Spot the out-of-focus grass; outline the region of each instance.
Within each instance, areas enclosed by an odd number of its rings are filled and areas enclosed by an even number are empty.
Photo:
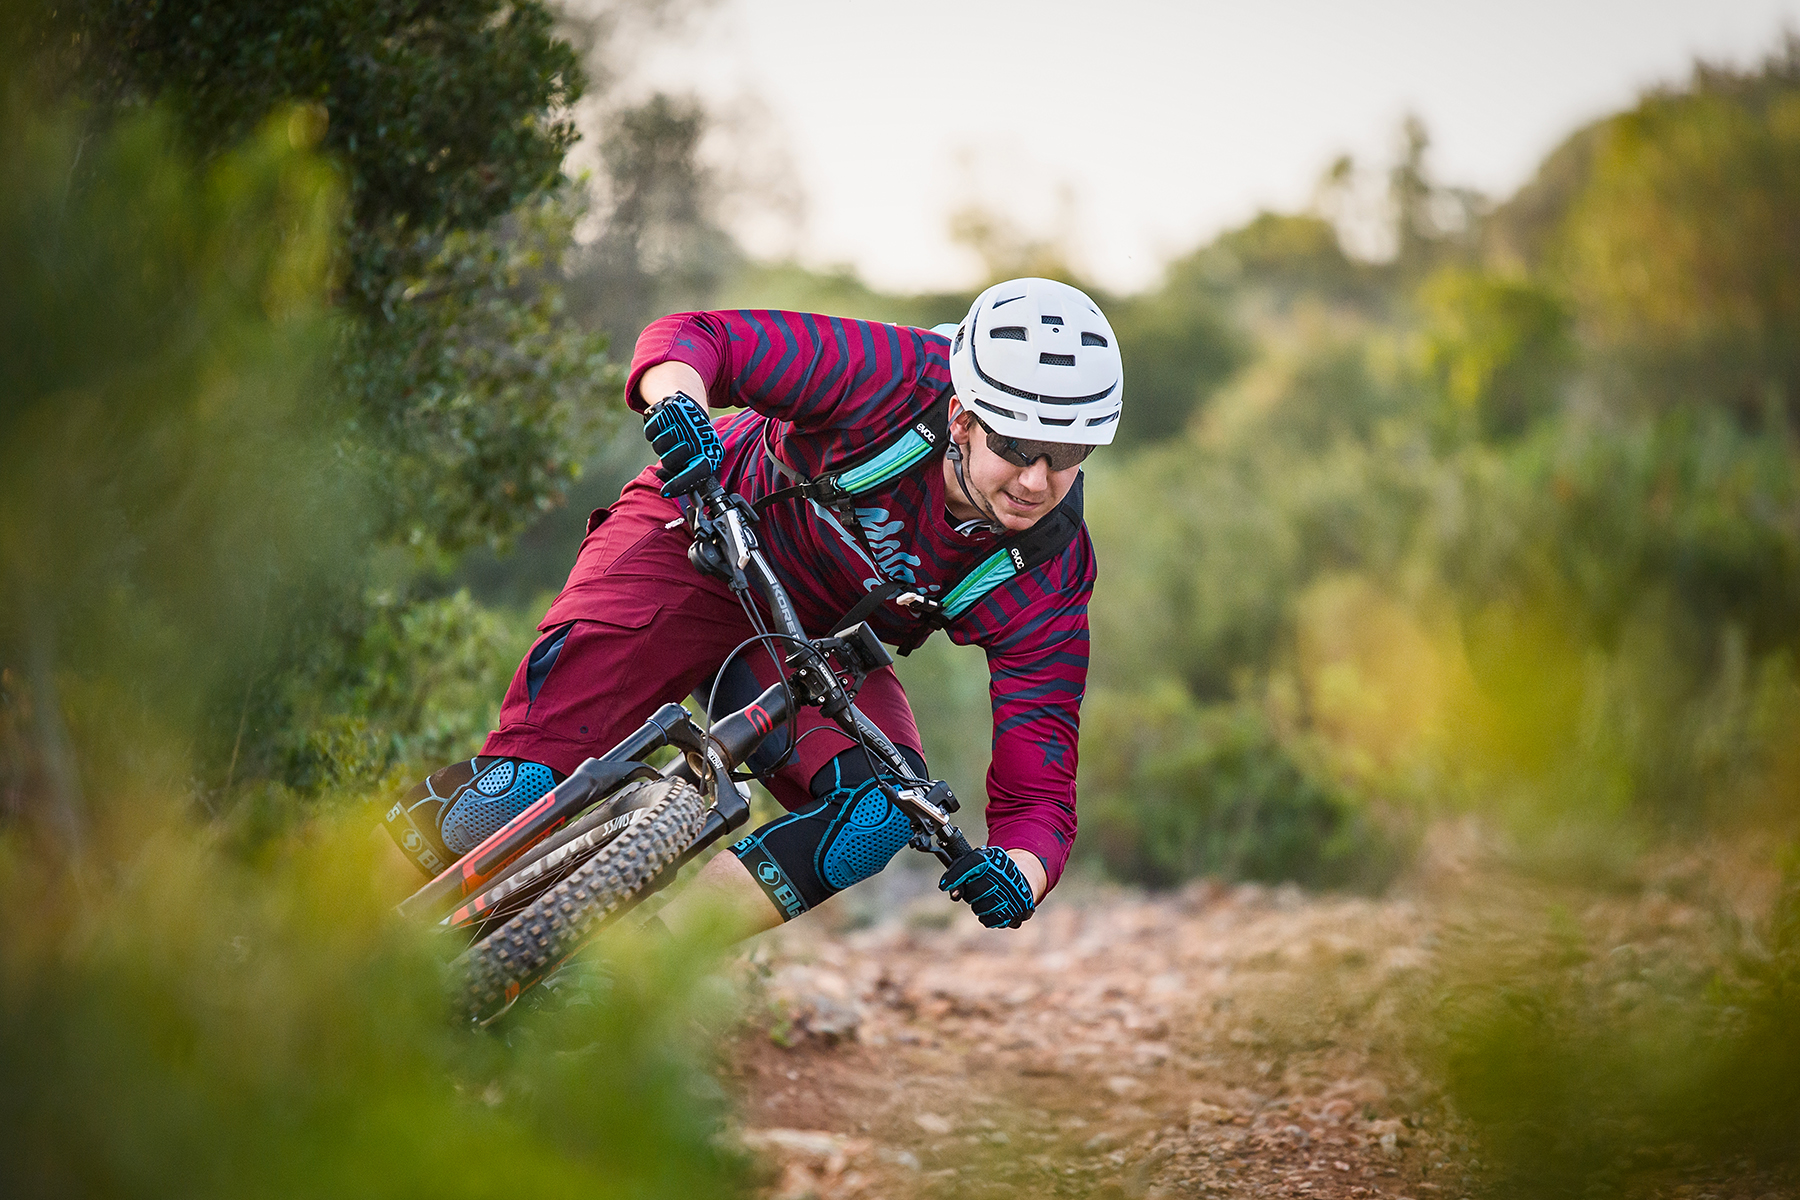
[[[605,949],[614,982],[556,1011],[518,1011],[486,1033],[453,1026],[443,984],[449,947],[393,915],[362,821],[317,826],[254,865],[218,851],[207,835],[173,818],[146,834],[101,877],[59,869],[15,837],[0,843],[0,1167],[22,1195],[270,1196],[572,1194],[631,1197],[716,1195],[728,1191],[737,1166],[711,1144],[714,1114],[690,1024],[709,997],[695,957],[615,937]]]
[[[1790,868],[1767,918],[1743,922],[1723,896],[1724,876],[1751,860],[1740,847],[1731,862],[1653,882],[1640,877],[1635,890],[1595,889],[1489,873],[1479,880],[1483,894],[1450,899],[1438,980],[1419,1016],[1414,1040],[1454,1110],[1467,1120],[1479,1143],[1497,1196],[1644,1195],[1680,1179],[1741,1175],[1750,1169],[1791,1170],[1800,1157],[1792,1125],[1800,1100],[1800,877]]]

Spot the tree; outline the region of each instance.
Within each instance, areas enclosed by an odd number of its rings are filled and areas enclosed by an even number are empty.
[[[336,279],[347,330],[340,349],[340,385],[357,403],[344,439],[383,484],[377,537],[427,550],[506,541],[532,516],[555,502],[583,456],[578,437],[594,407],[602,344],[567,322],[555,290],[574,217],[548,204],[562,189],[561,159],[577,136],[569,110],[585,87],[579,56],[555,31],[553,15],[544,3],[497,0],[326,0],[288,5],[241,5],[219,0],[73,0],[47,17],[42,38],[56,75],[91,99],[97,120],[153,105],[173,113],[183,142],[204,159],[227,151],[279,106],[299,103],[296,131],[339,163],[348,199]]]
[[[1612,370],[1607,394],[1616,406],[1656,409],[1687,403],[1722,404],[1753,425],[1772,411],[1800,416],[1800,39],[1790,38],[1781,50],[1754,72],[1699,66],[1687,88],[1652,91],[1634,108],[1578,131],[1546,161],[1536,180],[1496,216],[1499,239],[1572,299],[1580,332]]]
[[[167,120],[154,113],[123,119],[103,134],[84,137],[74,121],[27,110],[15,88],[0,90],[0,151],[9,165],[0,186],[0,438],[15,451],[0,479],[0,796],[6,809],[36,809],[67,845],[80,846],[88,808],[189,780],[187,758],[205,713],[265,667],[272,642],[262,631],[289,622],[320,585],[355,559],[359,494],[334,447],[339,412],[317,395],[330,343],[325,284],[338,196],[329,168],[293,146],[281,121],[202,169],[168,150]]]
[[[282,402],[302,388],[305,437],[281,438],[297,418],[266,421],[267,436],[205,447],[202,456],[269,483],[232,515],[266,532],[232,583],[287,578],[286,562],[328,557],[331,569],[306,572],[316,602],[234,605],[231,619],[254,615],[253,651],[236,624],[213,639],[236,673],[228,688],[195,682],[194,792],[211,804],[221,785],[274,776],[305,784],[294,747],[313,745],[344,704],[396,691],[339,686],[386,669],[379,645],[396,628],[439,628],[410,618],[448,558],[474,544],[503,545],[527,522],[560,500],[615,381],[600,336],[583,330],[564,311],[559,287],[580,206],[560,167],[576,134],[569,110],[584,88],[580,59],[540,0],[452,0],[434,5],[382,0],[249,7],[209,0],[69,0],[6,27],[20,66],[4,82],[73,128],[64,183],[72,197],[120,178],[97,154],[122,136],[145,157],[138,176],[159,187],[184,163],[200,174],[231,171],[247,139],[277,139],[333,180],[334,214],[324,230],[245,215],[236,234],[271,253],[306,233],[318,249],[319,310],[305,363],[327,365],[281,380]],[[225,404],[229,420],[257,424],[269,373],[241,372],[243,387],[204,389],[201,375],[171,384],[166,404],[140,421],[144,462],[160,462],[150,448],[184,436],[186,405]],[[108,259],[121,273],[116,296],[152,295],[172,320],[215,293],[175,255],[158,280],[139,281],[137,260],[122,251]],[[148,191],[121,227],[149,245],[205,245],[170,198]],[[364,708],[355,715],[385,749],[369,761],[378,773],[409,747],[406,714]],[[179,522],[180,508],[147,487],[142,522]],[[216,320],[176,325],[230,340],[238,327]],[[254,289],[256,278],[219,256],[234,285]],[[233,363],[230,347],[207,344],[202,361]],[[151,362],[161,351],[153,338],[137,348]],[[121,333],[154,325],[120,320]],[[173,496],[187,486],[171,467]]]
[[[1537,420],[1556,411],[1564,379],[1575,358],[1566,308],[1554,295],[1524,279],[1494,275],[1461,268],[1447,268],[1431,276],[1419,290],[1419,303],[1425,317],[1424,366],[1435,395],[1441,400],[1440,422],[1453,437],[1475,437],[1492,443],[1519,436]]]
[[[603,233],[576,259],[571,280],[571,303],[584,319],[623,345],[629,345],[648,321],[671,309],[704,305],[737,266],[742,255],[715,219],[715,185],[698,159],[699,144],[707,129],[707,115],[697,102],[658,93],[643,103],[618,112],[611,120],[602,148],[607,204]]]
[[[355,257],[346,281],[351,294],[367,305],[380,305],[390,278],[418,262],[417,232],[483,228],[532,194],[558,184],[564,154],[578,137],[568,111],[583,92],[584,76],[573,48],[553,34],[553,16],[543,4],[497,1],[327,0],[276,6],[232,4],[225,0],[76,0],[57,9],[52,28],[69,39],[67,73],[99,102],[115,110],[161,101],[175,113],[185,136],[205,156],[236,146],[278,106],[316,104],[326,119],[320,149],[344,165]]]

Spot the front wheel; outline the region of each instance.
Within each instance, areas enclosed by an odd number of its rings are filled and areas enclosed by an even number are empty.
[[[462,1009],[471,1020],[485,1023],[505,1011],[522,991],[541,980],[596,934],[609,918],[629,907],[696,840],[704,821],[705,802],[695,787],[680,778],[665,778],[632,786],[656,790],[643,816],[562,880],[456,960]]]

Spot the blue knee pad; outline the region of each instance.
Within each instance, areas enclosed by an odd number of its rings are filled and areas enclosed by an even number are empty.
[[[881,871],[913,836],[911,820],[893,804],[872,781],[855,788],[835,790],[825,798],[838,802],[838,814],[828,828],[816,854],[818,876],[831,888],[840,891]]]
[[[553,788],[563,777],[546,765],[508,756],[478,756],[443,767],[422,782],[384,814],[384,823],[403,852],[427,875],[434,875],[479,844]]]
[[[509,758],[499,758],[490,763],[473,778],[444,813],[440,825],[441,835],[447,848],[459,856],[478,845],[554,787],[557,781],[551,769],[541,764]]]
[[[810,787],[818,802],[806,809],[787,814],[731,845],[731,849],[786,917],[791,918],[882,870],[915,834],[911,820],[886,797],[870,773],[867,756],[858,747],[840,754],[815,775]],[[926,765],[921,757],[902,746],[901,751],[917,775],[926,776]]]

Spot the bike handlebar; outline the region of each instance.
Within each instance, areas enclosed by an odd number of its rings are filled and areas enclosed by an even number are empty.
[[[967,839],[948,818],[959,806],[947,785],[917,778],[890,739],[853,704],[853,693],[865,672],[893,662],[867,624],[826,639],[807,638],[785,589],[762,554],[754,532],[757,514],[740,496],[728,495],[717,478],[709,473],[693,490],[687,516],[693,539],[689,557],[697,568],[724,577],[750,612],[746,593],[753,589],[765,601],[776,632],[795,647],[786,661],[793,674],[786,684],[777,684],[744,709],[720,719],[713,727],[714,738],[726,726],[735,740],[766,718],[768,725],[740,750],[734,745],[728,753],[734,767],[772,730],[789,719],[794,702],[815,705],[905,786],[889,794],[912,819],[923,845],[947,863],[971,850]],[[840,651],[858,660],[850,665],[855,680],[848,689],[829,660],[829,654]],[[791,694],[797,684],[804,695]]]

